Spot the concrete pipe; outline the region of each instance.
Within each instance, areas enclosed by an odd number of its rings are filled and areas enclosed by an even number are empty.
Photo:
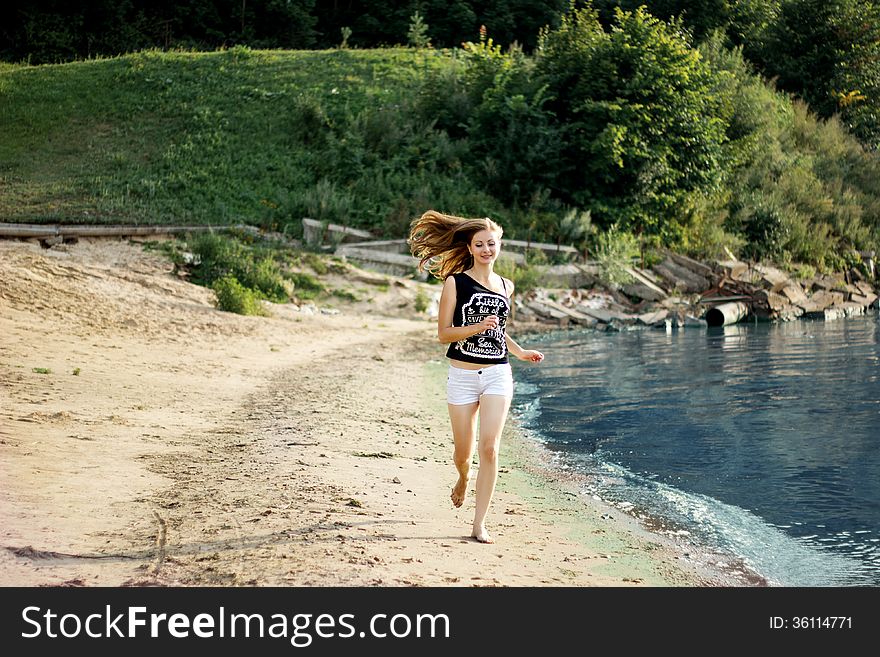
[[[709,326],[723,326],[736,323],[745,318],[749,312],[749,306],[743,302],[727,302],[714,307],[708,310],[704,318]]]

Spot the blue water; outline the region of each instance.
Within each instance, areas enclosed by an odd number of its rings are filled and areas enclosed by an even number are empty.
[[[782,323],[742,324],[720,328],[642,329],[615,333],[581,332],[527,341],[547,357],[538,367],[516,362],[516,411],[527,428],[553,453],[558,467],[582,471],[590,482],[585,490],[676,535],[736,557],[773,584],[789,586],[880,586],[880,323],[874,311],[868,316],[826,322],[804,320]]]

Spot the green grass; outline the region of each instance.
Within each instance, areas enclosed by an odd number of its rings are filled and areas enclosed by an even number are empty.
[[[113,58],[44,66],[4,65],[0,71],[0,221],[17,222],[252,224],[275,228],[298,224],[309,195],[320,204],[321,152],[309,139],[328,134],[344,142],[348,126],[367,108],[398,107],[408,98],[426,68],[442,64],[443,54],[402,48],[358,51],[254,51],[238,48],[210,53],[151,51]],[[347,199],[363,215],[387,199],[374,199],[369,207],[352,191],[367,185],[356,177],[346,182],[325,182],[323,190]],[[336,142],[334,152],[346,152]]]
[[[331,290],[332,295],[346,301],[352,302],[356,302],[360,300],[357,294],[349,290],[340,289],[336,288]]]
[[[300,238],[302,217],[368,229],[378,237],[403,237],[413,219],[429,207],[463,216],[496,216],[509,238],[551,240],[564,207],[554,198],[537,196],[525,206],[508,207],[485,191],[486,154],[466,138],[452,137],[435,127],[438,116],[456,109],[455,84],[431,82],[431,72],[461,70],[462,59],[449,51],[388,48],[371,50],[261,51],[238,47],[217,52],[147,51],[119,57],[40,66],[1,64],[0,74],[0,222],[252,225]],[[785,127],[770,155],[755,158],[755,171],[742,173],[743,188],[728,189],[742,206],[732,221],[740,231],[763,226],[755,218],[763,203],[797,229],[784,245],[790,261],[803,260],[821,271],[849,265],[826,238],[831,230],[847,246],[876,244],[880,194],[875,159],[823,123],[807,120],[805,109],[794,127]],[[284,266],[300,264],[318,276],[344,272],[344,266],[316,255],[290,256],[289,260],[266,254],[260,244],[247,253],[237,247],[227,252],[202,243],[214,256],[199,270],[185,260],[188,253],[173,245],[158,248],[205,286],[229,274],[258,297],[275,301],[312,299],[331,293],[305,273],[290,274]],[[707,254],[730,241],[719,224],[708,222],[702,233],[689,236],[691,247]],[[621,241],[596,235],[594,246],[613,279]],[[521,294],[539,283],[536,267],[513,267],[501,273],[514,280]],[[238,308],[250,307],[228,283],[223,287]],[[791,169],[788,162],[805,162]]]

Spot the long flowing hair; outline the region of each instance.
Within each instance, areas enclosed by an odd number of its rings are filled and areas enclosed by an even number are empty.
[[[463,272],[473,265],[473,258],[468,248],[474,235],[481,230],[488,230],[500,238],[504,232],[500,225],[488,218],[465,218],[444,214],[431,209],[412,222],[408,241],[412,254],[420,260],[418,270],[425,271],[442,280],[455,273]]]

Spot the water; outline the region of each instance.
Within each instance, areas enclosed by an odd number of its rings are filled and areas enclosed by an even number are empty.
[[[590,492],[624,509],[649,518],[653,526],[738,557],[772,584],[791,586],[880,586],[880,323],[875,312],[868,316],[828,322],[803,320],[785,323],[740,324],[721,328],[666,331],[649,329],[612,333],[583,332],[527,341],[545,353],[546,361],[537,367],[516,362],[516,411],[527,428],[552,452],[558,467],[587,473]]]

